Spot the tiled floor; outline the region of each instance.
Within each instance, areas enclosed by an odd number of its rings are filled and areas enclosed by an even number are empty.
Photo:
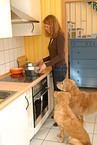
[[[55,127],[53,126],[54,120],[53,118],[52,120],[50,115],[47,120],[45,122],[41,128],[37,133],[32,139],[30,143],[30,145],[62,145],[62,143],[58,143],[58,139],[59,139],[57,136],[58,133],[60,132],[59,127]],[[97,145],[97,114],[93,114],[95,115],[91,115],[85,118],[85,127],[84,127],[88,133],[89,134],[92,145]],[[92,92],[95,91],[96,93],[97,89],[86,89],[81,88],[81,90],[88,92]],[[64,141],[64,145],[70,145],[68,141],[68,137],[69,135],[67,134],[65,139]]]

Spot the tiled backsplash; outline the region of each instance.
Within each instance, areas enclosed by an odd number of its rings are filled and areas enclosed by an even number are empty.
[[[17,67],[17,57],[24,55],[25,55],[24,42],[24,37],[14,37],[12,38],[0,39],[0,75],[1,75],[10,71],[10,67],[11,68]]]

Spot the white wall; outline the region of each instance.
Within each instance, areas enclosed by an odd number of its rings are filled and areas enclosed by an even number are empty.
[[[25,55],[24,42],[24,37],[14,37],[12,38],[0,39],[0,75],[4,74],[10,71],[10,67],[11,68],[17,67],[17,57],[24,55]]]

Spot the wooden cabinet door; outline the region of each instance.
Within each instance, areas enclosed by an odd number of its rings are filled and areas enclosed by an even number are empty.
[[[26,99],[25,101],[25,94],[24,94],[18,98],[13,102],[3,109],[0,113],[0,132],[1,144],[4,145],[29,145],[29,135],[28,124],[26,108],[25,103]]]
[[[12,37],[12,33],[11,20],[10,5],[10,0],[1,0],[0,3],[0,38],[3,38]]]

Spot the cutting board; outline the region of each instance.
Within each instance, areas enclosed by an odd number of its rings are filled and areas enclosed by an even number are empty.
[[[27,62],[27,59],[25,55],[23,56],[17,58],[17,59],[19,66],[19,67],[23,67],[23,64],[24,66]]]

